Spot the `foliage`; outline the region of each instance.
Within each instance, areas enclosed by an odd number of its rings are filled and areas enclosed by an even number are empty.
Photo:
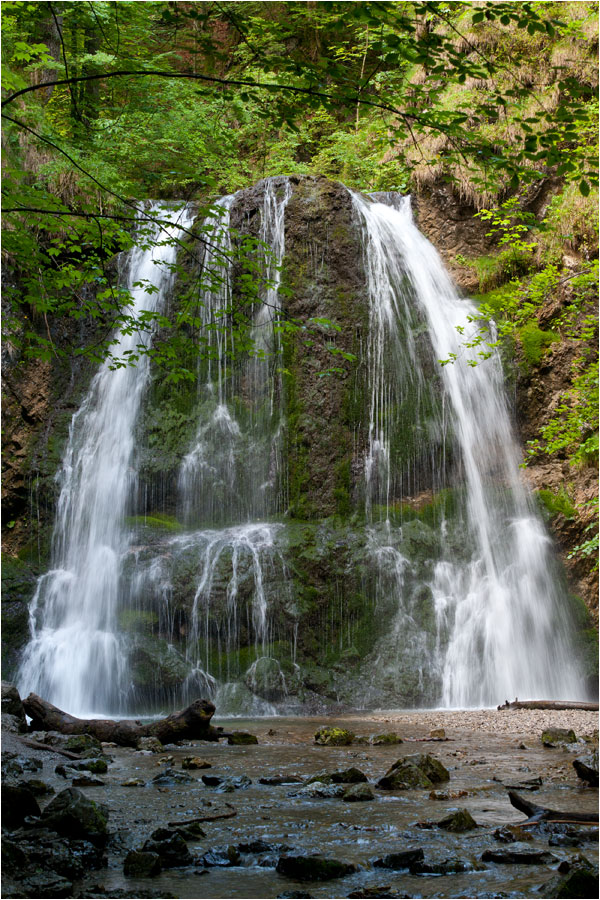
[[[575,510],[573,503],[565,489],[561,488],[558,492],[554,492],[548,489],[542,489],[537,492],[538,496],[551,516],[561,514],[567,519],[573,519],[575,516]]]

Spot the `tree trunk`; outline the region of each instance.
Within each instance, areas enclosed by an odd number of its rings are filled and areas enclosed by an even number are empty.
[[[576,710],[599,711],[599,704],[595,702],[565,701],[534,700],[526,701],[518,701],[516,698],[514,702],[505,701],[505,703],[497,707],[498,710],[505,709],[528,709],[551,710]]]
[[[89,734],[101,741],[112,742],[125,746],[136,746],[140,737],[153,736],[165,744],[185,739],[196,739],[216,741],[224,735],[209,724],[215,710],[214,705],[207,700],[199,699],[183,710],[172,714],[163,719],[144,725],[138,720],[78,719],[61,710],[32,693],[22,703],[27,715],[32,719],[31,725],[33,730],[56,731],[66,735]]]
[[[509,791],[508,795],[511,805],[528,816],[528,820],[523,825],[534,824],[542,821],[549,822],[580,824],[590,825],[598,823],[598,814],[592,814],[577,812],[562,812],[543,807],[538,806],[526,800],[513,791]]]

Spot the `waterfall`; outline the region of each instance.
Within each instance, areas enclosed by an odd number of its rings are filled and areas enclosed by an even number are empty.
[[[93,710],[120,711],[127,686],[127,664],[117,620],[122,558],[129,538],[124,519],[136,474],[132,467],[135,429],[140,404],[149,376],[149,358],[142,354],[135,365],[111,370],[108,360],[101,366],[80,409],[72,418],[67,447],[58,476],[60,493],[53,536],[52,569],[40,578],[30,608],[30,638],[19,672],[19,688],[22,694],[32,691],[73,714],[85,714]],[[151,225],[150,244],[145,242],[130,252],[128,286],[133,302],[130,313],[161,311],[174,278],[172,266],[176,259],[178,227]],[[151,331],[119,333],[113,354],[124,359],[151,340]],[[154,203],[147,212],[185,230],[194,220],[188,210],[177,212]],[[162,230],[167,236],[155,246]]]
[[[459,559],[451,542],[442,540],[441,557],[434,561],[430,587],[434,603],[437,630],[435,652],[432,645],[430,665],[441,674],[441,706],[484,706],[496,703],[498,697],[567,698],[578,694],[580,683],[568,639],[569,627],[561,589],[553,565],[551,543],[519,475],[519,453],[510,419],[500,361],[497,352],[483,362],[468,344],[478,330],[471,320],[478,314],[473,302],[459,298],[434,248],[415,227],[407,200],[396,208],[352,195],[363,228],[370,307],[371,416],[366,467],[367,488],[376,456],[385,456],[385,500],[389,505],[389,421],[393,414],[388,388],[395,376],[387,371],[397,360],[397,317],[411,307],[425,320],[435,360],[456,360],[438,370],[443,390],[444,418],[437,417],[439,439],[454,445],[453,454],[461,461],[454,489],[462,489],[465,497],[461,523],[466,557]],[[399,622],[406,639],[406,620],[411,618],[404,583],[404,565],[399,565],[398,551],[388,546],[396,577]],[[405,347],[403,370],[419,367],[412,340]],[[423,370],[412,378],[419,392],[426,390],[426,379]],[[381,558],[385,541],[376,548]]]

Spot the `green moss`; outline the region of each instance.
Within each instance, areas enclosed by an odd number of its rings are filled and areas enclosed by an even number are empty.
[[[181,531],[183,527],[174,516],[160,513],[154,513],[151,515],[145,515],[126,517],[125,522],[130,527],[144,527],[174,532]]]
[[[568,520],[574,519],[576,511],[572,502],[565,489],[561,488],[558,492],[554,492],[548,489],[541,489],[537,491],[537,496],[552,519],[560,513]]]
[[[118,614],[119,626],[123,631],[132,632],[150,633],[154,630],[154,626],[158,624],[158,615],[156,612],[147,610],[125,609]]]
[[[560,337],[552,331],[545,331],[541,329],[533,322],[530,322],[518,330],[518,333],[525,358],[530,365],[538,365],[540,362],[545,351],[552,343],[560,340]]]

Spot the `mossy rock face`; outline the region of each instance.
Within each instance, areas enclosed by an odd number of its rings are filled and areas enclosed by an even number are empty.
[[[319,745],[324,746],[346,746],[352,744],[355,734],[347,730],[339,728],[326,726],[321,728],[315,733],[314,742]]]

